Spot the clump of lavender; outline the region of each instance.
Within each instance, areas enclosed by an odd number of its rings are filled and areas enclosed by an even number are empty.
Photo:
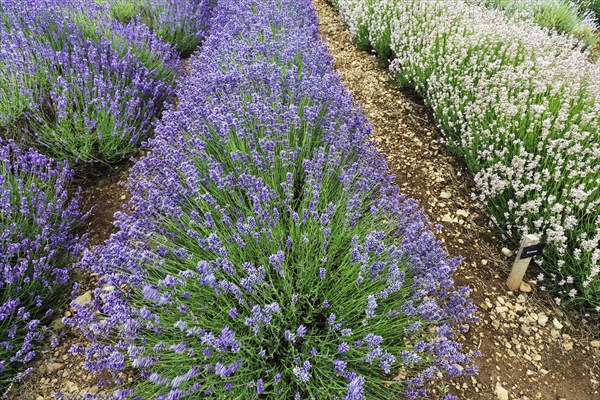
[[[422,95],[445,133],[449,147],[463,157],[475,176],[478,193],[473,196],[491,216],[492,223],[516,247],[524,234],[537,234],[546,245],[542,257],[537,257],[539,287],[557,292],[556,303],[568,302],[600,313],[600,157],[600,65],[588,62],[588,54],[574,38],[549,32],[530,22],[508,19],[502,12],[464,1],[335,0],[349,28],[361,44],[370,43],[378,50],[387,48],[387,54],[395,54],[390,68],[397,75],[399,84],[412,86]]]
[[[318,35],[316,15],[309,0],[233,1],[221,0],[216,7],[211,32],[200,53],[191,59],[191,77],[178,89],[179,107],[166,112],[150,143],[151,153],[135,164],[129,186],[132,196],[127,212],[118,214],[117,225],[120,229],[109,241],[85,255],[81,265],[102,276],[101,287],[94,292],[94,299],[65,321],[84,330],[93,345],[72,351],[86,355],[89,370],[118,373],[131,368],[139,374],[134,386],[117,390],[115,398],[180,399],[192,396],[214,398],[385,399],[401,394],[412,399],[425,394],[424,382],[474,372],[468,357],[453,339],[455,326],[469,321],[474,310],[465,288],[456,288],[451,276],[459,260],[448,258],[416,203],[399,194],[383,158],[369,140],[370,129],[343,86]]]
[[[83,219],[77,205],[78,197],[72,198],[66,193],[73,172],[63,163],[56,163],[35,151],[22,151],[12,142],[4,143],[0,142],[0,338],[0,385],[5,384],[18,373],[23,373],[23,366],[35,356],[34,346],[43,336],[48,320],[53,317],[55,310],[65,303],[69,288],[73,258],[78,256],[86,243],[86,238],[74,234],[74,227]]]
[[[167,43],[174,45],[183,58],[189,56],[205,38],[212,8],[217,0],[103,0],[109,5],[112,16],[123,23],[128,23],[132,21],[138,21],[146,25],[159,37]]]
[[[117,161],[136,150],[151,130],[153,122],[172,95],[175,81],[181,71],[177,54],[172,47],[163,43],[143,25],[133,23],[125,26],[107,17],[105,9],[85,0],[58,1],[50,0],[21,3],[10,0],[3,0],[0,10],[10,22],[2,33],[4,41],[0,46],[3,61],[0,65],[0,87],[6,88],[11,95],[5,99],[0,99],[0,123],[11,130],[13,137],[25,136],[30,142],[43,147],[43,152],[60,159],[113,162]]]
[[[588,46],[593,48],[598,41],[595,36],[598,30],[598,25],[595,20],[593,13],[585,8],[583,3],[568,0],[485,0],[484,3],[487,7],[499,9],[512,18],[532,20],[531,21],[544,28],[572,35],[582,41]]]

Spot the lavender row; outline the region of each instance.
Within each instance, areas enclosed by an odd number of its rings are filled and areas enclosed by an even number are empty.
[[[315,12],[309,0],[218,1],[210,32],[199,54],[192,57],[190,78],[177,90],[178,106],[166,112],[149,144],[151,152],[134,165],[128,187],[132,195],[127,211],[117,215],[118,234],[83,257],[82,266],[103,277],[90,302],[65,321],[82,329],[93,343],[90,347],[73,347],[74,352],[86,355],[89,370],[126,378],[121,372],[134,371],[135,387],[122,387],[113,394],[116,399],[249,398],[320,399],[381,399],[401,395],[411,399],[426,394],[425,385],[429,380],[474,373],[468,356],[453,339],[456,327],[471,321],[473,310],[466,288],[456,287],[451,276],[460,260],[448,258],[416,202],[401,195],[386,170],[386,163],[369,140],[370,128],[332,68],[332,61],[319,37]]]
[[[581,49],[576,39],[544,30],[530,22],[507,19],[503,13],[467,1],[365,0],[335,0],[351,31],[362,45],[371,45],[384,59],[394,55],[391,67],[400,85],[414,87],[425,99],[446,136],[448,146],[463,158],[474,174],[477,191],[472,197],[489,213],[493,224],[516,249],[524,234],[537,234],[546,245],[543,256],[534,258],[539,271],[528,278],[536,281],[541,289],[553,290],[557,304],[569,303],[600,312],[600,95],[600,64],[589,63],[589,54]]]
[[[0,33],[0,88],[4,94],[0,98],[0,135],[34,145],[44,153],[58,159],[111,162],[118,161],[136,151],[151,132],[155,121],[160,115],[166,102],[172,98],[175,83],[182,72],[180,58],[174,46],[160,39],[155,31],[172,25],[176,19],[160,21],[168,25],[148,27],[137,19],[124,24],[113,18],[108,5],[98,4],[92,0],[53,0],[29,1],[1,0],[0,5],[0,17],[3,23]],[[196,7],[203,10],[206,15],[195,14],[191,17],[204,17],[195,26],[188,25],[187,16],[182,16],[180,22],[192,29],[199,29],[193,42],[195,47],[206,30],[206,21],[209,11],[209,2],[196,2]],[[186,0],[172,4],[187,4]],[[186,11],[175,8],[170,12]]]
[[[217,0],[102,0],[109,5],[111,15],[123,23],[128,23],[133,20],[140,22],[149,27],[162,40],[175,46],[182,57],[187,57],[195,50],[205,37],[211,10]]]
[[[46,0],[28,1],[0,0],[0,341],[0,387],[28,372],[27,364],[35,355],[35,345],[47,335],[49,322],[58,308],[66,303],[72,288],[73,263],[86,245],[86,238],[75,233],[84,216],[78,210],[79,196],[70,189],[72,173],[66,162],[53,162],[47,155],[70,161],[116,161],[138,149],[141,142],[146,139],[165,104],[171,97],[182,69],[179,55],[173,46],[164,42],[147,26],[137,21],[124,24],[111,18],[109,8],[90,0]],[[206,31],[206,17],[195,26]],[[33,150],[21,151],[33,143],[43,155]],[[198,7],[209,6],[208,2],[194,2]]]
[[[27,374],[23,366],[35,356],[35,346],[44,336],[49,320],[57,317],[53,314],[69,295],[73,262],[85,246],[87,237],[72,233],[82,217],[77,205],[78,195],[73,198],[66,192],[73,174],[66,164],[52,161],[35,151],[21,151],[13,142],[5,143],[0,142],[0,386],[1,388],[18,374]]]

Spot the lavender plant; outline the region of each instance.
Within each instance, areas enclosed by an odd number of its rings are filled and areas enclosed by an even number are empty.
[[[117,161],[136,150],[149,133],[156,117],[160,115],[164,102],[171,97],[175,80],[181,71],[178,56],[171,47],[161,42],[144,25],[132,24],[124,26],[103,16],[102,9],[82,0],[61,1],[49,0],[24,3],[3,0],[1,10],[12,22],[3,32],[2,56],[5,73],[0,78],[0,86],[6,86],[12,97],[1,105],[18,98],[12,109],[0,108],[1,121],[21,121],[13,136],[23,136],[18,130],[24,130],[31,142],[43,147],[45,153],[57,158],[82,161],[99,160],[106,162]]]
[[[595,16],[597,22],[600,22],[600,0],[582,0],[582,5],[583,7],[591,12],[593,16]]]
[[[123,23],[137,20],[146,25],[160,38],[176,47],[182,57],[187,57],[195,50],[205,37],[212,8],[217,0],[98,0],[109,5],[112,16]]]
[[[22,151],[12,142],[4,143],[0,142],[0,338],[0,386],[7,383],[18,373],[23,374],[23,366],[35,356],[34,345],[43,338],[48,320],[54,316],[54,311],[66,302],[74,257],[79,255],[86,243],[86,238],[73,232],[82,217],[77,205],[78,195],[73,198],[66,192],[73,172],[65,164],[53,162],[35,151]]]
[[[132,368],[138,375],[133,387],[118,389],[114,398],[169,399],[196,398],[385,399],[400,394],[412,399],[425,394],[424,383],[439,376],[446,378],[474,372],[468,357],[453,339],[455,328],[471,320],[474,310],[466,288],[456,288],[451,276],[459,260],[448,258],[415,201],[403,197],[386,171],[386,162],[369,140],[370,128],[332,68],[332,62],[319,38],[316,15],[309,0],[253,0],[245,2],[222,0],[218,2],[208,39],[191,61],[191,75],[178,90],[179,106],[166,112],[149,144],[152,151],[133,166],[129,186],[132,196],[127,212],[117,214],[118,234],[83,257],[82,265],[102,277],[101,288],[95,290],[92,302],[80,307],[67,322],[82,329],[94,344],[72,350],[87,356],[87,367],[96,372],[109,371],[115,375]]]
[[[496,7],[502,10],[508,15],[515,18],[521,18],[530,19],[542,27],[573,35],[584,42],[587,45],[593,47],[597,42],[596,35],[598,28],[594,15],[585,8],[584,5],[568,0],[485,0],[485,4],[489,7]]]
[[[561,295],[555,301],[566,301],[600,311],[600,173],[599,154],[600,94],[599,65],[587,62],[587,52],[581,52],[575,39],[550,33],[529,22],[509,20],[500,12],[460,1],[448,3],[442,1],[422,2],[407,0],[339,0],[337,4],[351,31],[363,41],[389,47],[396,57],[391,66],[401,84],[413,86],[431,107],[440,126],[446,134],[449,146],[464,158],[473,172],[479,193],[473,197],[480,201],[489,213],[493,222],[515,246],[525,233],[537,233],[547,245],[543,257],[535,259],[540,271],[538,277],[541,288],[551,288]]]

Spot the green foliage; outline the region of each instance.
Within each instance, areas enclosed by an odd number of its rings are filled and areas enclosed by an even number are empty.
[[[97,3],[108,5],[111,16],[122,23],[126,24],[134,20],[145,25],[165,42],[175,46],[182,57],[187,57],[199,46],[203,39],[208,18],[207,6],[212,0],[199,1],[195,0],[96,0]]]
[[[600,21],[600,0],[584,0],[582,4],[583,4],[584,9],[585,8],[594,14],[597,21]]]

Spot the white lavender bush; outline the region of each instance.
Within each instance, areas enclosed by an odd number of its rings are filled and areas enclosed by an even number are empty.
[[[576,39],[546,31],[530,22],[510,20],[501,12],[461,1],[375,0],[337,0],[335,4],[359,44],[372,46],[383,57],[395,57],[390,68],[397,74],[399,84],[411,86],[424,97],[446,135],[448,145],[463,158],[475,175],[478,193],[474,196],[483,203],[493,222],[515,246],[524,233],[538,233],[547,245],[544,255],[535,260],[540,270],[538,278],[541,288],[553,288],[558,294],[557,303],[567,300],[600,311],[600,117],[600,65],[587,62],[588,54],[578,46]]]
[[[596,33],[598,28],[593,11],[587,9],[583,3],[569,0],[477,0],[491,8],[497,8],[504,11],[507,15],[514,18],[531,20],[541,27],[572,35],[592,47],[597,43]]]

